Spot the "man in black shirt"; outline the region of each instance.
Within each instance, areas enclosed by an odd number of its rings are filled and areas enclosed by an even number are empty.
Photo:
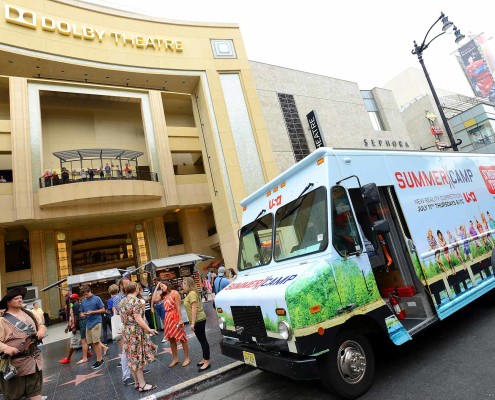
[[[59,363],[64,364],[69,364],[72,355],[75,350],[81,347],[81,341],[79,321],[79,296],[76,294],[70,294],[69,300],[71,305],[70,312],[70,318],[68,318],[68,324],[65,330],[66,334],[70,330],[72,334],[70,341],[70,348],[67,356],[59,361]]]

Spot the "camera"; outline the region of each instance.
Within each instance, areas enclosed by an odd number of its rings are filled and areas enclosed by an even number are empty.
[[[3,378],[8,381],[12,379],[18,375],[17,369],[12,365],[10,364],[8,367],[8,371],[4,373]]]

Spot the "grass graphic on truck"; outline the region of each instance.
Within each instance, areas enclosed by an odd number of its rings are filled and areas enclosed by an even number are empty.
[[[338,315],[337,310],[342,307],[352,303],[358,308],[381,298],[371,269],[363,271],[359,268],[356,262],[352,260],[340,260],[329,265],[325,260],[317,263],[309,270],[303,274],[286,289],[286,300],[292,329],[301,329],[333,318]],[[310,308],[319,304],[322,311],[311,314]]]

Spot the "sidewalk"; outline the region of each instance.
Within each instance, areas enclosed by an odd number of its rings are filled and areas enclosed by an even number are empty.
[[[69,398],[74,400],[109,399],[174,399],[194,393],[208,385],[241,373],[250,369],[243,364],[221,355],[219,343],[221,339],[221,335],[217,323],[216,313],[210,302],[202,304],[208,317],[207,326],[207,335],[211,350],[211,362],[212,368],[203,373],[198,373],[196,364],[202,357],[201,347],[195,336],[186,324],[186,330],[188,334],[191,362],[189,366],[183,368],[180,363],[172,368],[167,367],[172,359],[169,343],[161,343],[163,336],[153,337],[153,341],[159,345],[159,351],[154,362],[148,366],[152,372],[144,376],[147,382],[157,385],[157,389],[142,394],[131,386],[123,386],[122,381],[121,369],[116,366],[120,361],[118,354],[118,345],[114,343],[109,343],[109,350],[103,368],[97,371],[92,370],[91,366],[95,361],[95,357],[90,358],[87,364],[75,365],[81,356],[81,351],[77,350],[73,356],[71,364],[65,365],[58,364],[58,360],[66,356],[69,346],[69,335],[63,332],[65,324],[59,324],[48,327],[47,343],[42,346],[44,361],[43,375],[44,381],[42,394],[48,396],[48,400],[57,399],[65,400]],[[179,358],[182,363],[183,355],[182,350],[179,348]]]

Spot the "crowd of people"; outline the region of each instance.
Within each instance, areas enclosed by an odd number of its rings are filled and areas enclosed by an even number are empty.
[[[94,181],[96,176],[99,180],[122,179],[131,179],[133,176],[133,170],[129,164],[125,163],[124,169],[120,165],[108,164],[100,166],[100,168],[90,168],[72,169],[70,172],[66,167],[62,167],[60,177],[56,170],[51,171],[46,170],[42,177],[44,183],[44,187],[54,186],[62,184],[66,184],[70,183],[72,177],[72,182],[78,181],[79,179],[84,182],[87,181]]]
[[[169,342],[173,358],[168,367],[172,368],[179,364],[187,368],[191,363],[187,334],[181,308],[183,303],[189,323],[189,327],[201,345],[202,353],[196,364],[199,373],[211,368],[210,349],[206,333],[207,315],[204,310],[202,297],[206,294],[206,300],[211,299],[237,277],[235,271],[221,266],[215,274],[212,270],[204,277],[199,292],[193,277],[185,277],[182,282],[182,296],[170,281],[161,281],[155,278],[151,288],[144,287],[139,283],[132,281],[129,275],[124,275],[117,283],[109,287],[110,297],[105,304],[100,297],[92,293],[90,285],[79,286],[79,293],[67,293],[66,299],[67,305],[65,312],[67,319],[66,333],[70,333],[70,347],[65,357],[58,361],[62,364],[70,364],[76,350],[81,348],[82,352],[77,364],[86,364],[94,353],[96,360],[90,367],[97,371],[104,365],[108,342],[116,341],[120,348],[120,363],[123,385],[133,385],[137,391],[146,392],[156,389],[156,385],[145,381],[145,375],[151,371],[145,367],[154,361],[158,346],[150,338],[159,335],[159,330],[163,330],[163,342]],[[46,333],[43,311],[36,304],[31,312],[27,310],[24,303],[27,288],[20,287],[9,290],[0,302],[0,309],[5,310],[0,322],[0,352],[8,356],[0,358],[0,388],[5,399],[15,399],[28,398],[41,400],[43,358],[38,346]],[[178,342],[182,348],[182,356],[179,361]],[[17,372],[8,379],[9,371]]]

